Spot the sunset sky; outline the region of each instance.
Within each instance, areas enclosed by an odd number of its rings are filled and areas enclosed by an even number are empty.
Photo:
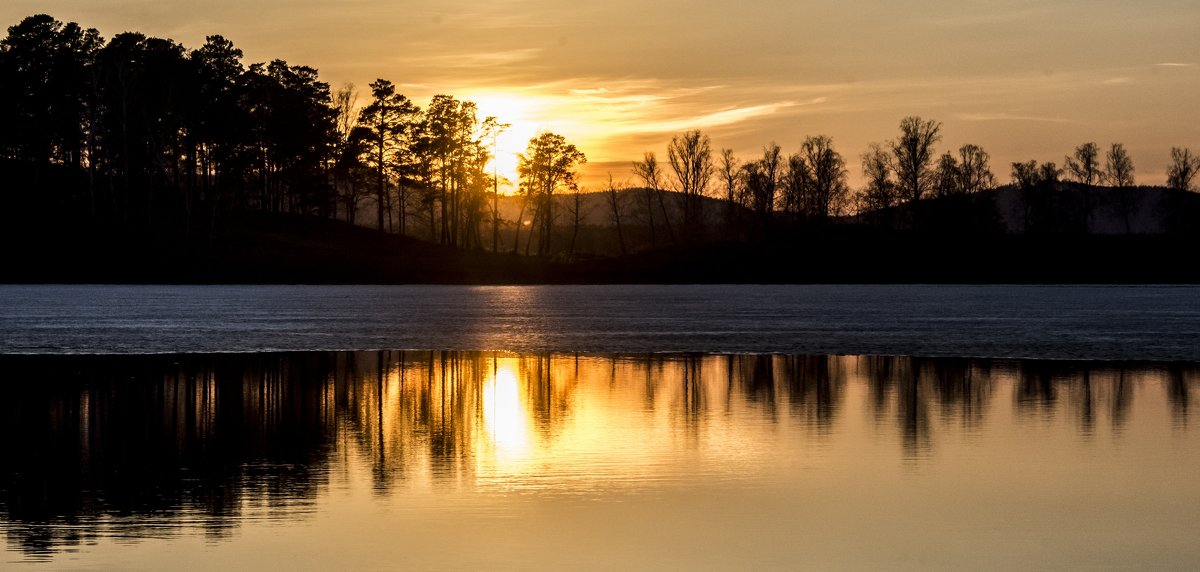
[[[541,128],[561,133],[587,153],[589,187],[610,171],[617,180],[630,179],[628,164],[650,149],[663,157],[670,135],[692,128],[704,128],[716,147],[729,147],[747,158],[772,141],[793,152],[806,135],[828,134],[847,158],[853,185],[861,181],[858,157],[870,142],[892,138],[902,117],[916,114],[944,122],[942,150],[976,142],[991,153],[997,178],[1007,182],[1012,160],[1059,161],[1082,141],[1125,142],[1134,159],[1139,183],[1162,183],[1171,146],[1200,147],[1200,5],[1195,0],[1089,1],[992,0],[986,3],[936,0],[894,2],[757,0],[748,2],[611,0],[589,3],[536,0],[463,1],[309,0],[7,0],[0,8],[0,19],[6,27],[35,12],[97,28],[107,38],[127,29],[169,38],[195,49],[209,33],[224,35],[245,51],[248,62],[276,59],[316,67],[335,88],[350,81],[362,89],[377,76],[390,79],[421,105],[437,92],[477,101],[484,115],[496,115],[515,126],[503,145],[510,154]]]

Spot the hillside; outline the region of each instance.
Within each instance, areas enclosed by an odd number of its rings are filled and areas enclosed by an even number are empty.
[[[293,216],[257,214],[232,219],[210,237],[186,237],[160,231],[155,234],[106,234],[83,228],[35,240],[5,236],[12,254],[0,270],[0,282],[127,283],[376,283],[405,284],[692,283],[1200,283],[1200,266],[1194,264],[1197,242],[1194,238],[1165,235],[952,235],[881,230],[863,226],[839,225],[822,229],[780,229],[771,242],[721,241],[644,250],[624,257],[586,256],[571,262],[477,251],[460,251],[406,237],[385,234],[339,222]]]

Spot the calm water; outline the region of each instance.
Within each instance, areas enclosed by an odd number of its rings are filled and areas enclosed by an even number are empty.
[[[932,569],[1193,568],[1200,559],[1200,441],[1192,418],[1200,385],[1200,287],[884,286],[594,286],[526,287],[330,286],[0,286],[0,531],[7,540],[0,568],[35,569],[527,569]]]
[[[0,286],[0,354],[239,352],[317,350],[414,349],[627,353],[684,352],[772,353],[815,355],[899,355],[1096,360],[1200,360],[1200,287],[888,286],[536,286],[514,287],[375,286]]]
[[[1115,363],[888,357],[798,357],[759,355],[594,355],[395,351],[391,352],[134,356],[9,356],[0,358],[0,532],[7,538],[2,567],[20,570],[53,569],[489,569],[1193,569],[1200,560],[1200,418],[1200,365],[1184,363]]]

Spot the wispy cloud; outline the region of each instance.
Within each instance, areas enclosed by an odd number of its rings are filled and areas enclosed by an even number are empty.
[[[1125,85],[1134,83],[1134,79],[1130,77],[1124,76],[1126,77],[1115,77],[1107,79],[1102,82],[1105,85]]]
[[[1195,63],[1169,62],[1155,64],[1156,67],[1177,68],[1190,68],[1195,67],[1198,65]]]
[[[695,129],[719,127],[734,124],[756,118],[773,114],[784,109],[795,106],[795,102],[786,101],[739,107],[733,107],[696,115],[685,116],[655,121],[639,122],[624,126],[616,131],[643,133],[669,133]]]
[[[976,112],[972,113],[957,113],[953,115],[954,119],[962,121],[975,122],[1013,121],[1056,123],[1073,123],[1074,121],[1063,118],[1051,117],[1043,117],[991,112]]]
[[[542,51],[540,48],[524,48],[522,49],[477,51],[432,55],[408,56],[397,58],[400,63],[413,64],[437,68],[489,68],[497,66],[504,66],[526,62],[536,59]]]

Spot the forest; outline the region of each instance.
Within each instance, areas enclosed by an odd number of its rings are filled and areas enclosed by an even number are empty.
[[[816,236],[842,250],[873,251],[883,242],[942,242],[949,236],[1003,243],[1015,235],[1044,236],[1059,242],[1100,235],[1154,235],[1174,252],[1194,251],[1200,205],[1194,190],[1200,158],[1185,146],[1172,148],[1167,187],[1137,187],[1133,161],[1123,144],[1082,143],[1057,162],[1020,161],[1001,171],[981,146],[972,144],[938,153],[943,124],[916,116],[902,118],[895,139],[874,144],[856,157],[842,155],[828,135],[808,136],[793,154],[771,142],[752,158],[740,158],[698,129],[674,135],[662,161],[653,150],[630,162],[629,181],[586,190],[579,180],[586,153],[557,133],[539,133],[519,157],[515,197],[501,194],[502,176],[490,165],[505,118],[480,116],[475,103],[439,94],[422,107],[381,78],[360,92],[351,84],[334,89],[312,68],[279,60],[249,64],[230,40],[214,34],[197,49],[130,31],[105,40],[97,30],[35,14],[12,26],[0,44],[0,180],[5,198],[0,214],[7,242],[40,268],[16,273],[32,280],[52,258],[70,250],[154,248],[161,259],[203,254],[215,265],[221,255],[208,245],[223,243],[226,255],[241,246],[254,250],[263,237],[255,229],[294,233],[322,220],[403,237],[387,244],[450,260],[465,252],[523,255],[555,264],[666,251],[677,253],[736,243],[739,249],[796,255]],[[372,240],[358,230],[338,230],[354,237],[345,247]],[[850,168],[861,169],[863,186],[850,188]]]

